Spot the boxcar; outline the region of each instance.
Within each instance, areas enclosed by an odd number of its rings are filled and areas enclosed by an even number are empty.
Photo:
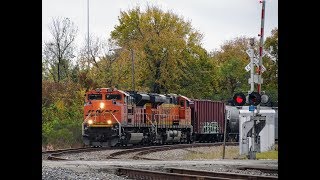
[[[193,103],[191,105],[191,122],[193,126],[193,130],[195,138],[196,141],[203,142],[219,142],[223,140],[224,127],[225,111],[225,103],[218,101],[204,100],[192,99]]]

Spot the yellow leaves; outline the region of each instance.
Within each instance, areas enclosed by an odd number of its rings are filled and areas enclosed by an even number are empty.
[[[65,109],[64,102],[61,100],[57,100],[55,103],[55,105],[58,111],[64,110]]]

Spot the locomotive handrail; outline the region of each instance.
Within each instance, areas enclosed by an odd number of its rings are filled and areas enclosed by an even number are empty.
[[[90,112],[87,116],[84,121],[86,122],[88,118],[88,116],[89,118],[92,112]]]
[[[112,112],[110,111],[109,113],[113,116],[118,123],[119,125],[119,139],[121,136],[121,124]]]
[[[82,124],[82,135],[84,135],[84,128],[83,124],[86,122],[87,122],[88,117],[90,117],[91,113],[91,111],[87,116]]]
[[[150,117],[146,116],[147,119],[152,125],[155,129],[155,133],[157,137],[157,126],[155,126],[149,118]]]

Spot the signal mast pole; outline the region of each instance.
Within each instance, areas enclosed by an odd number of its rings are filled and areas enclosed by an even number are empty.
[[[262,3],[261,21],[261,31],[259,35],[260,36],[260,40],[259,55],[259,66],[257,70],[258,72],[258,78],[257,91],[260,95],[261,93],[261,86],[262,82],[261,77],[262,66],[263,60],[262,62],[263,52],[263,48],[264,38],[263,40],[264,34],[264,25],[265,9],[265,0],[260,0],[260,3]],[[257,108],[258,114],[260,110],[260,103]]]
[[[250,62],[245,68],[246,72],[250,70],[250,75],[249,84],[251,85],[250,92],[248,99],[250,101],[252,96],[256,98],[254,95],[250,96],[254,91],[254,84],[257,83],[257,92],[260,96],[261,98],[261,85],[263,82],[263,80],[261,76],[262,72],[266,70],[264,66],[262,64],[262,57],[264,56],[263,49],[264,26],[265,8],[265,0],[260,0],[260,3],[262,3],[261,22],[261,30],[259,35],[257,36],[260,36],[259,53],[259,59],[255,59],[254,48],[254,38],[250,39],[250,47],[246,52],[250,58]],[[255,108],[254,105],[256,104],[251,102],[251,106],[249,106],[249,111],[252,111],[252,116],[250,117],[251,121],[247,122],[248,126],[251,122],[252,129],[251,127],[251,146],[248,153],[249,153],[249,159],[256,159],[256,157],[257,147],[259,143],[256,144],[258,135],[261,130],[256,129],[257,127],[257,123],[259,124],[261,119],[263,119],[260,113],[260,101],[257,105],[257,113],[255,113]],[[254,72],[254,65],[255,63],[258,67],[256,71],[256,75]],[[246,126],[243,126],[244,130]]]
[[[260,40],[259,55],[259,67],[257,68],[258,80],[257,87],[257,91],[261,96],[261,88],[262,80],[261,76],[262,68],[263,47],[264,27],[265,6],[265,0],[260,0],[260,3],[262,3],[261,22],[261,31],[259,35],[257,36],[260,36]],[[256,144],[255,144],[257,139],[256,139],[259,132],[257,134],[255,131],[256,122],[254,119],[253,123],[254,122],[252,130],[252,150],[250,154],[251,155],[250,159],[256,159]],[[258,104],[257,109],[257,116],[260,112],[260,104]]]
[[[254,73],[255,75],[254,70],[254,55],[255,57],[254,52],[254,38],[251,38],[250,41],[250,47],[249,51],[250,55],[250,66],[251,84],[250,93],[254,92]],[[252,131],[252,136],[251,140],[252,148],[250,151],[250,152],[254,152],[255,146],[255,142],[254,144],[255,140],[254,136],[255,134],[255,129],[253,126]],[[254,109],[252,112],[252,116],[254,116]],[[252,158],[252,156],[249,157]]]
[[[251,38],[250,41],[250,47],[249,51],[251,55],[250,56],[250,73],[251,81],[250,86],[251,84],[250,93],[254,91],[254,38]]]

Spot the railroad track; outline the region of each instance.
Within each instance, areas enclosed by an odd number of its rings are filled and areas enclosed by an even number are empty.
[[[69,151],[73,150],[86,149],[86,147],[82,147],[80,148],[72,148],[62,149],[54,150],[42,151],[42,154],[46,154],[57,153],[65,151],[67,151],[71,150]]]
[[[117,146],[115,147],[88,147],[74,148],[62,149],[56,150],[44,151],[43,150],[42,155],[46,155],[48,154],[50,155],[46,158],[49,160],[67,160],[69,159],[63,158],[58,157],[64,154],[73,153],[89,152],[105,150],[109,150],[126,149],[132,149],[132,147],[130,146]],[[142,146],[138,146],[136,147],[140,147]]]
[[[118,156],[131,153],[137,153],[131,158],[135,159],[154,160],[159,160],[157,159],[153,159],[140,157],[143,155],[150,153],[161,151],[163,151],[175,149],[180,149],[196,147],[200,147],[217,146],[222,145],[224,144],[220,142],[218,143],[204,143],[186,144],[176,144],[172,145],[156,146],[150,146],[146,147],[129,149],[112,153],[113,154],[110,154],[108,158],[111,158],[116,159],[117,157]],[[238,145],[238,142],[228,142],[227,141],[226,146],[237,145]]]
[[[109,147],[83,147],[81,148],[77,148],[63,149],[51,151],[46,151],[42,152],[43,156],[44,154],[48,154],[50,155],[46,158],[49,160],[67,160],[69,159],[58,157],[61,155],[71,153],[89,152],[95,151],[99,151],[103,150],[112,149]]]
[[[266,173],[276,173],[277,175],[278,171],[278,168],[270,167],[260,167],[254,166],[256,167],[250,166],[240,166],[242,167],[237,167],[237,169],[242,170],[256,170]]]
[[[203,171],[184,169],[179,169],[173,168],[167,169],[166,168],[167,172],[137,169],[129,168],[119,168],[116,170],[116,174],[120,176],[124,175],[130,178],[137,179],[156,179],[177,180],[208,180],[215,179],[224,180],[239,179],[260,180],[274,180],[279,178],[275,176],[259,176],[255,175],[239,174],[235,173],[215,172]]]
[[[159,160],[157,159],[144,158],[140,156],[143,155],[154,152],[161,151],[176,149],[180,149],[196,147],[211,146],[217,146],[222,145],[224,144],[220,142],[218,143],[205,143],[183,144],[164,145],[160,146],[148,146],[146,147],[136,146],[131,147],[129,146],[105,147],[91,147],[73,148],[56,150],[50,151],[46,151],[42,152],[43,155],[47,155],[49,156],[45,159],[52,160],[68,160],[67,158],[63,158],[59,157],[59,156],[70,153],[75,153],[88,152],[106,150],[124,149],[125,150],[115,152],[109,155],[108,158],[112,159],[116,159],[116,156],[120,156],[120,155],[132,153],[137,153],[131,158],[135,159],[154,160]],[[238,143],[234,142],[227,142],[226,144],[227,146],[232,145],[238,145]]]
[[[237,173],[221,172],[204,171],[185,169],[171,168],[167,170],[171,173],[186,174],[199,175],[211,177],[227,178],[234,179],[240,179],[259,180],[274,180],[279,178],[276,176],[267,176],[255,175],[241,174]]]

